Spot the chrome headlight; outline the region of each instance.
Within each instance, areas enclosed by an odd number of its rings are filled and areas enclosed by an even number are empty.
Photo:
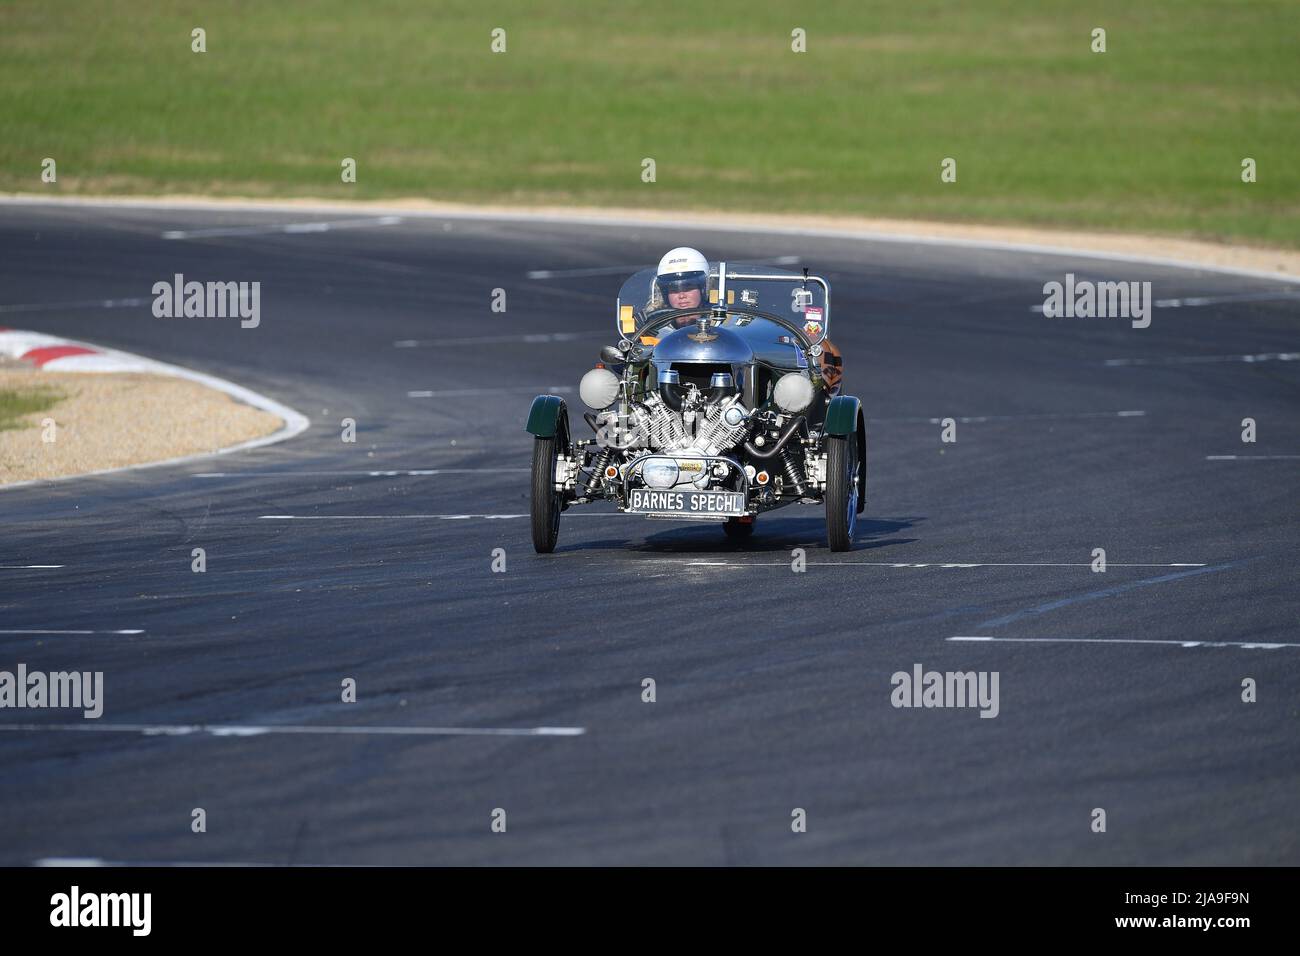
[[[608,407],[617,399],[621,383],[619,377],[609,370],[604,368],[595,368],[585,374],[580,383],[579,393],[582,401],[592,409],[600,410]]]
[[[646,486],[652,489],[661,490],[669,489],[675,486],[679,479],[679,469],[677,464],[674,460],[667,458],[649,458],[643,464],[641,470],[643,480]]]
[[[784,375],[777,381],[773,394],[774,402],[785,411],[791,413],[798,413],[807,409],[812,402],[814,395],[813,387],[809,379],[797,372],[791,372]]]

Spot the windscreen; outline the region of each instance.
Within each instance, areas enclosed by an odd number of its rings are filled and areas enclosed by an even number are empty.
[[[823,280],[813,276],[808,277],[760,263],[728,262],[726,286],[727,309],[729,313],[762,313],[779,317],[802,331],[811,344],[819,342],[825,337],[829,319],[828,290]],[[616,317],[618,332],[623,335],[631,335],[658,316],[671,310],[655,283],[655,269],[649,268],[637,272],[624,283],[619,292]],[[711,264],[707,302],[700,304],[704,308],[717,303],[719,292],[718,264]]]

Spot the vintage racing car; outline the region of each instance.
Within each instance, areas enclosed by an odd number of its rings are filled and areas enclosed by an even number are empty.
[[[831,316],[830,285],[818,276],[755,265],[710,263],[688,248],[669,253],[659,267],[639,271],[622,285],[615,308],[619,342],[601,350],[600,363],[583,377],[578,393],[590,410],[581,416],[588,426],[575,435],[563,397],[542,394],[533,401],[525,429],[534,436],[531,501],[532,540],[538,553],[554,551],[562,512],[573,505],[612,500],[622,511],[652,518],[719,521],[730,538],[748,538],[760,513],[797,503],[824,505],[829,548],[837,552],[851,549],[856,521],[866,502],[865,429],[860,399],[842,393],[839,354],[827,338]],[[694,280],[701,294],[677,293]]]

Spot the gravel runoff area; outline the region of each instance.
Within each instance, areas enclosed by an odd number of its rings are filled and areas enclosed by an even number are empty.
[[[63,396],[51,409],[22,418],[20,427],[0,431],[0,486],[22,481],[51,479],[211,452],[273,433],[283,424],[277,416],[239,402],[223,393],[184,379],[141,373],[46,372],[6,362],[0,365],[0,391],[47,389]],[[52,418],[54,442],[45,440],[51,433],[44,421]]]

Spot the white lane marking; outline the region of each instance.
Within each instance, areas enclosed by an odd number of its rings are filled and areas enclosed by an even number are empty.
[[[57,569],[64,568],[64,565],[43,565],[37,564],[35,565],[13,566],[0,566],[0,570],[43,569]]]
[[[281,233],[290,234],[317,233],[345,229],[395,225],[403,222],[400,216],[382,216],[374,218],[276,224],[240,227],[199,229],[193,230],[170,230],[162,233],[161,238],[171,240],[181,240],[194,238],[231,237]]]
[[[959,423],[975,423],[1005,421],[1055,420],[1066,420],[1116,417],[1121,418],[1144,417],[1147,413],[1143,410],[1122,410],[1120,411],[1072,413],[1055,413],[1016,415],[991,415],[958,417],[954,420]],[[867,418],[868,423],[911,423],[942,424],[944,419],[937,417],[899,417],[895,418]]]
[[[979,624],[980,628],[994,628],[1004,626],[1028,617],[1033,617],[1085,603],[1119,597],[1140,589],[1239,568],[1262,559],[1263,556],[1254,556],[1214,566],[1203,566],[1185,570],[1179,570],[1155,577],[1123,582],[1085,593],[1073,595],[1019,610]]]
[[[778,235],[951,248],[967,248],[1150,265],[1300,285],[1300,276],[1271,271],[1219,265],[1160,256],[1122,253],[1041,243],[1004,241],[976,238],[946,237],[856,228],[849,226],[819,228],[721,221],[716,217],[676,212],[677,218],[610,212],[571,213],[527,210],[493,211],[462,207],[424,210],[390,207],[378,203],[363,207],[371,212],[399,214],[404,218],[441,222],[444,231],[450,231],[454,222],[538,223],[623,229],[632,228],[679,233],[685,230],[714,233]],[[47,205],[110,209],[199,210],[226,213],[233,211],[266,211],[288,214],[355,214],[359,207],[351,202],[292,204],[270,200],[242,200],[87,197],[53,197],[42,195],[0,196],[0,205],[37,206]]]
[[[455,520],[486,519],[492,520],[528,518],[529,514],[485,514],[462,514],[440,513],[436,514],[353,515],[260,515],[258,520],[402,520],[425,519]],[[568,517],[643,517],[642,515],[626,514],[619,512],[578,512]]]
[[[92,308],[102,308],[109,309],[141,306],[153,300],[144,298],[125,298],[117,299],[82,300],[71,302],[41,303],[0,305],[0,313],[12,313],[69,310]]]
[[[175,736],[206,735],[222,737],[240,737],[279,734],[307,735],[470,736],[486,736],[563,737],[584,735],[586,729],[582,727],[545,726],[512,728],[506,727],[442,727],[291,725],[119,724],[86,722],[71,724],[0,724],[0,730],[20,732],[109,732],[141,734],[147,736]]]
[[[133,635],[146,633],[143,629],[92,630],[87,629],[0,629],[0,635],[91,635],[98,634]]]
[[[530,387],[526,386],[483,388],[475,388],[448,390],[437,390],[429,391],[423,390],[407,391],[407,397],[414,398],[470,397],[474,396],[498,394],[502,392],[523,392],[535,394],[567,394],[573,391],[572,387],[566,386],[547,385]]]
[[[527,279],[536,280],[559,278],[590,277],[612,275],[629,276],[645,266],[611,266],[565,270],[533,270],[526,273]]]
[[[527,278],[536,280],[560,278],[592,277],[610,275],[629,276],[646,267],[643,264],[628,266],[617,266],[564,270],[534,270],[527,273]],[[772,259],[755,260],[755,264],[788,265],[796,265],[802,260],[797,256],[782,256]]]
[[[63,867],[94,868],[103,867],[124,868],[129,867],[166,868],[238,868],[261,867],[321,868],[329,864],[293,863],[242,862],[221,861],[213,862],[199,861],[132,861],[106,860],[94,857],[54,857],[37,859],[30,864],[35,867]]]
[[[1232,355],[1196,356],[1170,356],[1154,358],[1119,358],[1105,360],[1104,365],[1110,367],[1192,364],[1236,362],[1251,364],[1274,361],[1300,361],[1300,352],[1278,352]]]
[[[1225,303],[1259,301],[1266,301],[1297,298],[1297,293],[1287,290],[1278,290],[1273,292],[1243,293],[1215,296],[1197,296],[1177,298],[1159,299],[1154,301],[1155,307],[1164,308],[1195,307]]]
[[[55,857],[53,858],[40,858],[34,861],[32,865],[38,867],[98,867],[107,865],[102,859],[89,857]]]
[[[204,479],[242,477],[310,477],[331,476],[354,477],[386,477],[431,476],[450,474],[486,474],[509,473],[529,473],[532,469],[523,467],[511,468],[473,468],[457,469],[453,468],[431,469],[351,471],[340,470],[336,471],[306,470],[302,471],[289,470],[197,473],[189,477]]]
[[[942,569],[964,569],[994,567],[1053,567],[1088,568],[1092,566],[1090,562],[1072,563],[1030,562],[1006,563],[931,562],[927,563],[842,561],[838,562],[805,562],[809,566],[842,567],[856,566],[907,569],[937,568]],[[761,562],[689,561],[684,566],[770,567],[789,567],[790,562]],[[1124,563],[1108,562],[1107,567],[1116,568],[1195,568],[1206,567],[1205,563]]]
[[[1206,456],[1206,460],[1236,460],[1251,461],[1274,460],[1300,460],[1300,455],[1220,455],[1216,456]]]
[[[1029,643],[1081,643],[1104,644],[1144,644],[1178,646],[1184,648],[1213,647],[1239,647],[1245,649],[1261,649],[1300,648],[1298,643],[1204,641],[1178,640],[1081,638],[1023,638],[976,636],[953,636],[945,640],[955,642],[1006,642]]]
[[[1153,305],[1158,308],[1200,307],[1210,305],[1240,302],[1265,301],[1293,299],[1300,297],[1300,294],[1287,290],[1279,290],[1274,292],[1245,293],[1217,296],[1197,296],[1154,300]],[[1042,313],[1045,305],[1037,304],[1030,307],[1030,312]]]
[[[513,343],[532,344],[554,342],[566,342],[588,338],[601,338],[612,337],[610,331],[598,331],[531,333],[523,333],[452,339],[408,339],[394,341],[393,348],[417,348],[489,344],[508,344]]]
[[[453,520],[484,519],[511,519],[529,517],[524,514],[408,514],[386,515],[289,515],[260,515],[258,520],[396,520],[429,519]]]

